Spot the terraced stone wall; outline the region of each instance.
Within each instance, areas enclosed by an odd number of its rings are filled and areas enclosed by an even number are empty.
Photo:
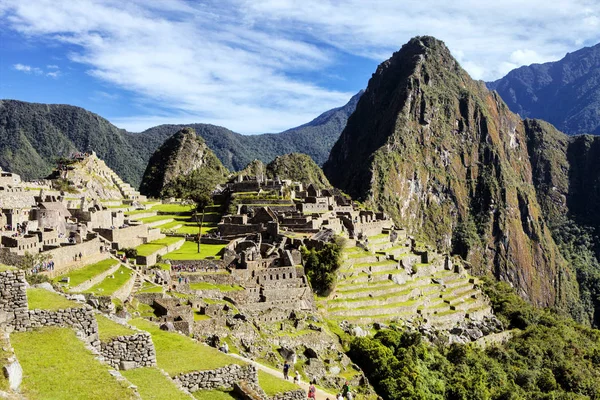
[[[193,392],[200,390],[207,390],[223,388],[224,389],[233,389],[234,385],[240,381],[244,381],[254,385],[258,385],[258,373],[256,367],[251,365],[243,366],[234,364],[213,370],[201,371],[195,371],[179,375],[173,378],[177,382],[188,391]]]
[[[12,324],[17,320],[21,320],[26,318],[28,309],[26,289],[27,285],[23,271],[16,270],[10,271],[0,272],[0,323],[5,323]]]

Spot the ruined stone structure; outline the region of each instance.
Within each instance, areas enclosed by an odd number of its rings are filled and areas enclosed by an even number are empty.
[[[146,332],[141,332],[127,336],[119,336],[107,342],[101,342],[100,347],[100,352],[103,357],[105,362],[114,368],[123,370],[127,370],[140,367],[145,367],[156,366],[156,352],[150,335]]]
[[[213,370],[199,371],[194,371],[189,373],[177,375],[173,379],[188,391],[193,392],[200,390],[208,390],[221,388],[228,389],[233,389],[234,384],[244,381],[258,386],[258,375],[256,367],[251,365],[245,366],[241,366],[236,364],[232,364],[224,367]]]

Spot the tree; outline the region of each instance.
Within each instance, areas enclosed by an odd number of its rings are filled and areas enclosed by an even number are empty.
[[[168,184],[166,185],[161,194],[164,197],[175,197],[187,200],[192,200],[195,204],[193,215],[194,219],[198,225],[198,253],[200,253],[201,239],[201,231],[204,221],[206,208],[213,204],[212,194],[218,184],[223,183],[224,177],[214,171],[204,168],[200,168],[184,176],[179,176]]]

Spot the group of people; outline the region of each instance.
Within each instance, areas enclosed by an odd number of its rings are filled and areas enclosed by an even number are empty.
[[[182,277],[181,274],[178,278],[178,282],[180,286],[182,283],[187,284],[189,284],[189,278],[187,277]]]
[[[80,251],[79,254],[75,254],[73,258],[74,260],[75,261],[79,261],[77,260],[81,261],[82,259],[82,254]]]
[[[336,395],[335,400],[353,400],[353,395],[350,389],[350,385],[347,380],[342,388],[341,392]],[[308,394],[308,398],[312,399],[316,398],[316,383],[313,379],[309,387]],[[284,379],[287,380],[289,379],[289,374],[291,366],[286,360],[283,366],[283,371]],[[297,372],[294,377],[294,383],[299,385],[299,378]],[[327,400],[331,400],[328,397]]]
[[[54,269],[55,264],[53,260],[49,260],[51,261],[46,261],[36,264],[32,269],[32,273],[35,274],[46,271],[53,271]]]

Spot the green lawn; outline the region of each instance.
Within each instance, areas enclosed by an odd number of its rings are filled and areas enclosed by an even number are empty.
[[[173,252],[166,254],[163,258],[167,259],[176,260],[195,260],[204,259],[207,257],[212,256],[218,259],[221,257],[216,255],[226,246],[224,245],[201,244],[201,251],[199,254],[197,251],[197,243],[189,241],[186,241],[183,246],[179,249]]]
[[[165,238],[150,242],[151,243],[142,244],[136,248],[138,256],[148,256],[152,254],[158,250],[162,248],[173,244],[183,239],[179,237],[165,237]]]
[[[235,400],[236,398],[232,396],[229,392],[217,390],[201,390],[193,393],[194,398],[198,400]]]
[[[283,393],[301,388],[290,381],[287,381],[269,374],[265,371],[259,370],[258,373],[259,383],[260,387],[264,390],[267,395],[271,397],[281,393]]]
[[[162,287],[145,281],[139,291],[136,293],[162,293],[163,289]]]
[[[200,321],[209,320],[210,318],[210,316],[202,314],[201,314],[197,311],[195,312],[194,313],[194,321]]]
[[[120,288],[127,283],[134,273],[131,269],[121,266],[114,274],[114,278],[111,278],[111,276],[106,277],[104,280],[91,288],[85,291],[85,293],[94,293],[100,295],[105,295],[109,296],[111,295]]]
[[[70,278],[69,286],[73,287],[77,286],[94,277],[108,270],[112,267],[118,264],[118,261],[111,258],[92,264],[58,277],[53,280],[58,283],[62,278],[66,277]]]
[[[172,204],[158,204],[160,205],[156,205],[151,208],[152,211],[169,212],[175,213],[190,212],[194,209],[192,205]]]
[[[234,291],[243,290],[242,286],[236,285],[213,284],[208,282],[199,282],[197,283],[192,283],[189,285],[192,290],[218,290],[226,292],[230,291]]]
[[[189,400],[189,396],[179,390],[172,380],[168,377],[164,376],[157,368],[137,368],[135,369],[121,372],[129,381],[138,387],[138,391],[143,400],[161,400],[165,399],[174,400]]]
[[[77,339],[75,332],[68,328],[49,327],[27,332],[16,332],[11,334],[11,343],[15,350],[16,355],[24,371],[23,383],[22,387],[25,397],[31,400],[79,400],[134,399],[134,394],[132,390],[127,388],[125,383],[120,383],[108,373],[109,367],[96,360],[94,355],[85,348],[83,342]]]
[[[228,356],[214,348],[194,342],[193,340],[178,333],[162,331],[158,326],[146,320],[138,318],[130,321],[131,324],[150,333],[156,349],[158,367],[164,370],[172,376],[193,371],[208,370],[219,368],[231,364],[245,364],[234,358]]]
[[[158,215],[154,216],[136,219],[139,221],[143,223],[151,223],[164,220],[172,219],[176,216],[172,215]]]
[[[40,288],[31,288],[27,290],[28,303],[29,309],[55,310],[73,308],[78,308],[82,307],[82,304],[69,300],[59,294]]]
[[[98,325],[99,337],[102,342],[107,342],[116,337],[121,336],[130,336],[139,333],[106,317],[102,315],[98,314],[96,318]]]
[[[3,272],[11,270],[16,270],[16,268],[12,266],[8,266],[3,264],[0,264],[0,272]]]

